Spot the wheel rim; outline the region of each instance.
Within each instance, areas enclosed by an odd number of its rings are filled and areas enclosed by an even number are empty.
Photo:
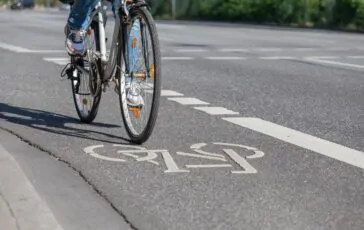
[[[128,47],[126,56],[128,65],[128,73],[123,76],[124,81],[120,84],[122,96],[122,107],[125,121],[131,133],[135,136],[142,135],[148,124],[152,110],[152,105],[155,94],[155,64],[151,32],[143,16],[140,15],[132,22],[140,25],[139,36],[131,36],[131,26],[129,29],[127,40]],[[126,97],[125,83],[130,80],[130,75],[133,75],[144,101],[144,105],[141,109],[127,106]],[[129,59],[133,56],[137,56],[137,59]],[[139,43],[135,44],[136,38]]]
[[[97,67],[97,64],[93,60],[93,54],[96,50],[96,43],[94,37],[94,31],[91,29],[89,29],[86,34],[84,40],[84,44],[87,51],[87,55],[83,58],[74,59],[73,62],[76,62],[77,66],[84,68],[90,74],[84,73],[80,70],[76,69],[73,77],[77,76],[77,78],[72,80],[72,85],[74,92],[74,97],[75,103],[78,113],[82,120],[87,120],[93,117],[97,106],[100,99],[100,89],[98,82],[96,82],[99,78]]]

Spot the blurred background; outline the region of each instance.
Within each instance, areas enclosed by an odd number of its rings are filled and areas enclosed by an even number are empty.
[[[340,28],[355,30],[362,30],[364,27],[364,0],[147,0],[152,8],[153,15],[158,19],[208,20],[217,21],[238,21],[250,23],[279,24],[283,25],[313,27]],[[36,5],[36,7],[55,7],[67,9],[59,0],[0,0],[0,4],[9,6],[13,1],[21,1],[25,5]]]

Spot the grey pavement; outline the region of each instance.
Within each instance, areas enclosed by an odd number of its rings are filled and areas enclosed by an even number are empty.
[[[2,230],[61,230],[70,229],[74,230],[105,229],[126,230],[131,229],[129,224],[116,212],[105,199],[98,194],[79,176],[78,172],[73,170],[66,164],[55,159],[47,153],[30,144],[5,130],[0,129],[0,220]]]
[[[126,134],[123,127],[116,93],[111,90],[103,95],[98,115],[93,124],[80,124],[74,107],[69,81],[60,79],[59,75],[67,60],[64,50],[63,28],[67,15],[63,12],[14,12],[2,11],[0,15],[0,126],[44,151],[41,158],[34,153],[23,154],[19,161],[28,164],[25,174],[29,177],[42,165],[44,172],[54,169],[32,161],[56,158],[67,164],[67,169],[59,170],[61,181],[45,176],[35,185],[41,191],[45,191],[41,197],[47,197],[54,214],[64,229],[73,229],[67,218],[72,218],[66,214],[80,206],[87,207],[92,201],[73,198],[77,205],[68,207],[62,203],[65,199],[57,198],[52,192],[63,194],[61,183],[66,183],[69,174],[76,172],[74,179],[92,185],[81,192],[98,198],[96,202],[111,204],[114,209],[103,212],[102,217],[112,219],[115,226],[125,224],[134,229],[228,229],[362,230],[364,224],[364,50],[363,35],[359,34],[316,30],[280,29],[216,23],[176,22],[158,21],[157,25],[162,46],[163,66],[163,88],[158,122],[151,138],[142,147],[151,150],[166,150],[163,155],[159,151],[154,161],[142,161],[118,151],[129,147]],[[101,225],[107,219],[97,218],[96,210],[90,208],[87,212],[74,211],[73,220],[81,226],[90,220],[95,229],[113,229]],[[70,194],[82,194],[72,186],[65,186]],[[176,164],[174,168],[165,160],[169,155]],[[110,36],[113,22],[110,18],[107,29]],[[54,182],[47,186],[48,181]]]

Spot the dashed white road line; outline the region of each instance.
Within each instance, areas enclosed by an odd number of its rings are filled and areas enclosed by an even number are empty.
[[[271,57],[259,57],[259,59],[264,60],[279,60],[292,59],[296,59],[295,57],[287,56],[273,56]]]
[[[22,47],[9,44],[1,42],[0,43],[0,48],[13,52],[20,53],[24,53],[29,52],[32,50],[28,49]]]
[[[175,52],[182,52],[180,53],[188,52],[192,52],[190,53],[197,52],[205,52],[209,50],[203,49],[176,49]]]
[[[227,118],[221,118],[224,120],[232,123],[264,134],[281,140],[292,144],[312,151],[337,160],[341,161],[354,166],[364,169],[364,153],[326,140],[301,132],[267,121],[263,120],[259,118],[239,117],[229,117]]]
[[[28,49],[23,47],[17,46],[14,45],[1,42],[0,43],[0,48],[13,52],[18,53],[66,53],[65,50],[36,50]]]
[[[222,107],[195,107],[193,108],[204,112],[210,115],[237,115],[240,113],[232,111]]]
[[[315,48],[293,48],[294,51],[314,51],[318,49]]]
[[[205,59],[212,60],[245,60],[248,58],[244,57],[237,57],[231,56],[233,57],[205,57]]]
[[[169,90],[162,90],[161,92],[161,96],[184,96],[183,94],[175,91]]]
[[[64,65],[68,64],[70,60],[67,58],[43,58],[43,60],[50,62],[52,62],[59,65]]]
[[[194,60],[194,58],[192,57],[162,57],[162,60]]]
[[[206,105],[210,104],[210,103],[202,101],[196,98],[186,97],[179,97],[175,98],[168,98],[168,100],[174,101],[179,103],[183,105]]]
[[[222,48],[224,49],[220,49],[217,51],[224,52],[246,52],[249,50],[245,49],[233,48]]]
[[[278,52],[284,50],[281,48],[259,48],[256,50],[263,52]]]

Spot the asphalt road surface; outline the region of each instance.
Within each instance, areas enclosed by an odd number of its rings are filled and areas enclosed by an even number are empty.
[[[88,125],[79,123],[73,103],[70,82],[60,78],[60,73],[67,60],[64,50],[63,28],[67,17],[66,12],[2,11],[0,15],[0,127],[16,134],[49,154],[69,164],[69,169],[79,172],[92,187],[91,191],[98,193],[114,207],[116,213],[130,228],[150,230],[179,229],[193,229],[348,230],[363,230],[364,221],[364,40],[361,34],[307,30],[283,29],[226,24],[174,22],[158,22],[163,58],[163,89],[157,125],[149,141],[141,146],[149,150],[157,150],[153,160],[137,161],[142,155],[128,155],[117,152],[128,148],[119,144],[128,144],[121,118],[117,96],[113,90],[108,91],[102,99],[98,116],[93,124]],[[110,34],[113,23],[111,19],[107,28]],[[72,229],[72,223],[66,223],[60,223]],[[47,174],[47,166],[41,168]],[[176,165],[170,164],[169,156]]]

